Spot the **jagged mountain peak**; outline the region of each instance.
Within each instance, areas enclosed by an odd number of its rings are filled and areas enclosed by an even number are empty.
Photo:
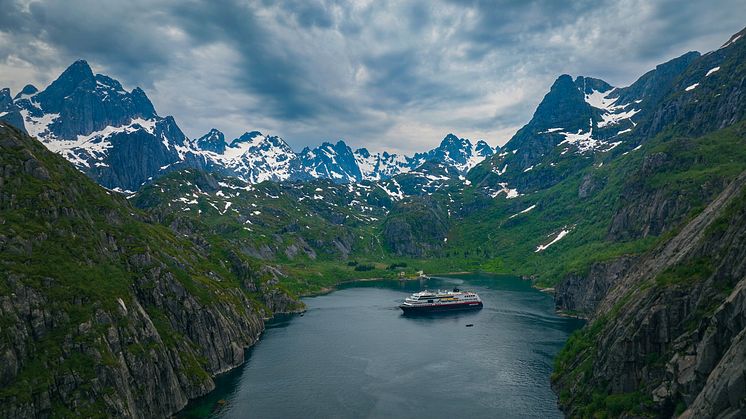
[[[28,84],[15,95],[14,100],[20,99],[24,97],[25,96],[31,96],[35,94],[39,91],[35,86],[31,84]]]
[[[325,178],[330,179],[336,182],[355,182],[365,179],[365,174],[360,165],[360,156],[356,156],[352,149],[341,139],[334,144],[328,141],[324,141],[320,146],[313,149],[307,147],[300,153],[300,160],[305,171],[310,177],[317,178]]]
[[[582,76],[577,76],[574,82],[577,87],[586,95],[591,94],[595,91],[602,92],[606,92],[613,89],[614,87],[605,81],[597,78],[588,77]]]
[[[267,142],[272,145],[281,149],[285,152],[289,153],[294,154],[291,147],[287,143],[283,138],[276,135],[265,136]]]
[[[478,139],[474,147],[475,151],[480,154],[480,155],[485,156],[493,154],[498,147],[492,148],[486,141],[482,139]]]
[[[283,153],[295,159],[295,154],[292,149],[281,137],[273,135],[265,135],[258,131],[249,131],[234,139],[226,146],[230,149],[236,150],[230,153],[233,159],[239,155],[250,153],[254,154],[253,158],[261,158],[261,153],[274,154]],[[218,137],[222,135],[219,130],[213,129],[215,131],[214,135]],[[208,134],[213,133],[212,129]]]
[[[0,111],[4,111],[6,107],[12,105],[13,101],[10,90],[9,88],[3,88],[1,89],[0,90]]]
[[[432,161],[449,165],[454,166],[458,172],[465,173],[482,161],[488,156],[494,154],[494,149],[483,140],[479,147],[473,144],[469,139],[461,138],[452,133],[448,133],[443,139],[438,147],[425,153],[418,153],[414,155],[413,159],[415,163],[414,167],[417,167],[428,161]]]
[[[86,60],[81,59],[72,63],[61,75],[58,79],[64,79],[62,80],[70,79],[79,81],[92,79],[94,78],[94,74],[90,66]]]
[[[230,145],[233,146],[237,144],[249,142],[253,142],[256,138],[264,136],[261,132],[257,131],[250,131],[244,133],[240,136],[234,139],[230,143]]]
[[[23,122],[23,118],[18,107],[11,96],[11,92],[9,88],[0,89],[0,120],[7,122],[9,124],[18,128],[25,133],[26,131]]]
[[[559,124],[572,125],[563,127],[569,129],[576,130],[586,125],[591,113],[589,108],[586,103],[583,92],[578,88],[570,75],[564,74],[557,78],[538,106],[530,123],[540,128],[563,126]]]
[[[448,133],[441,142],[440,145],[441,148],[451,148],[449,149],[458,148],[462,148],[471,147],[471,143],[469,139],[460,138],[452,133]]]
[[[36,95],[36,99],[41,105],[43,109],[53,112],[58,112],[62,107],[65,100],[78,88],[93,89],[97,86],[94,74],[87,62],[83,60],[78,60],[71,65],[55,80],[43,91]]]
[[[344,140],[340,139],[335,143],[331,141],[323,141],[319,147],[320,148],[333,150],[337,152],[341,152],[352,151],[350,147],[346,144]]]
[[[215,128],[211,128],[210,131],[204,136],[218,136],[222,138],[224,138],[224,134],[219,130]]]
[[[197,139],[195,143],[199,149],[207,151],[211,151],[220,154],[224,153],[227,145],[224,134],[220,131],[214,128],[212,128],[208,133]]]
[[[568,89],[568,90],[575,86],[574,80],[571,75],[567,74],[560,74],[555,80],[550,88],[550,93],[553,91],[559,91],[563,90]]]

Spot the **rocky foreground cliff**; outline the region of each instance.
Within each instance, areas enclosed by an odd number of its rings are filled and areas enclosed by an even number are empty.
[[[616,200],[607,213],[604,241],[623,245],[637,243],[636,251],[598,257],[584,256],[593,263],[582,269],[575,269],[556,286],[557,309],[589,318],[588,325],[571,337],[556,361],[553,383],[564,411],[571,417],[746,418],[746,234],[746,134],[746,78],[743,65],[746,48],[739,42],[746,30],[735,35],[719,49],[693,60],[634,131],[641,141],[638,159],[624,161],[624,175],[607,183],[617,183]],[[718,80],[707,78],[726,68]]]
[[[595,266],[584,276],[572,275],[558,287],[558,307],[590,316],[590,324],[571,339],[557,360],[554,384],[560,395],[560,403],[570,417],[591,417],[598,415],[635,417],[642,416],[697,418],[746,418],[746,247],[746,171],[734,180],[702,211],[662,245],[644,256],[619,259]]]
[[[77,416],[90,417],[166,417],[178,411],[192,398],[214,389],[213,375],[243,363],[245,348],[255,343],[263,330],[263,319],[276,311],[291,311],[300,307],[277,285],[276,270],[260,265],[232,249],[175,234],[130,205],[127,200],[96,185],[63,158],[48,151],[42,144],[4,123],[0,128],[0,271],[0,416],[12,418]]]

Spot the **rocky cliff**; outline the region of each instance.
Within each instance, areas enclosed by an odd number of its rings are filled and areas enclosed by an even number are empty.
[[[561,307],[585,312],[591,316],[591,323],[580,335],[574,336],[558,359],[554,383],[560,394],[560,402],[570,416],[589,416],[603,410],[612,416],[652,414],[661,417],[680,415],[687,418],[724,417],[736,418],[746,416],[746,367],[742,362],[746,348],[744,341],[746,326],[746,220],[746,171],[731,183],[696,217],[690,221],[672,238],[649,254],[634,260],[622,259],[593,267],[585,277],[571,276],[558,287],[558,303]]]
[[[126,417],[161,417],[173,414],[191,399],[215,388],[211,376],[243,363],[245,348],[255,343],[263,329],[263,318],[276,311],[295,310],[299,305],[278,288],[276,274],[235,251],[228,260],[217,260],[212,253],[227,251],[178,237],[129,205],[125,199],[94,184],[65,160],[45,149],[39,142],[4,124],[0,124],[0,243],[2,279],[0,283],[0,410],[4,417],[46,417],[70,414],[89,416]]]
[[[668,89],[652,95],[660,98],[657,105],[646,110],[632,135],[644,144],[636,148],[643,155],[635,161],[627,161],[627,175],[616,181],[620,197],[610,215],[605,237],[607,243],[648,243],[646,251],[595,261],[589,268],[567,275],[556,288],[558,309],[588,317],[590,324],[572,337],[557,359],[553,379],[562,407],[571,417],[650,417],[729,418],[746,417],[746,369],[744,365],[746,320],[746,157],[740,153],[746,140],[743,63],[745,44],[736,42],[745,34],[743,30],[719,49],[702,56],[689,54],[660,72],[676,76],[667,78]]]

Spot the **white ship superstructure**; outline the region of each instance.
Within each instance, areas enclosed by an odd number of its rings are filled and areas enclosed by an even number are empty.
[[[452,291],[445,291],[441,290],[435,291],[426,290],[413,294],[405,299],[404,303],[399,306],[405,313],[431,312],[455,310],[476,309],[482,308],[483,304],[478,294],[470,291],[462,291],[455,287]]]

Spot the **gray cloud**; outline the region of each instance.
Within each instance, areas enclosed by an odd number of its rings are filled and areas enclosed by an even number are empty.
[[[75,59],[87,59],[95,70],[119,79],[128,87],[143,86],[161,114],[173,114],[188,135],[197,136],[216,126],[232,138],[247,130],[259,129],[281,135],[295,148],[344,137],[351,145],[410,152],[434,146],[448,132],[501,144],[531,116],[531,112],[559,73],[600,77],[615,85],[626,85],[656,64],[691,50],[713,50],[744,25],[737,11],[745,8],[744,0],[710,2],[619,0],[585,0],[567,3],[550,0],[432,0],[410,1],[382,0],[255,0],[168,0],[123,2],[115,0],[0,0],[0,83],[17,90],[29,81],[43,86]]]

